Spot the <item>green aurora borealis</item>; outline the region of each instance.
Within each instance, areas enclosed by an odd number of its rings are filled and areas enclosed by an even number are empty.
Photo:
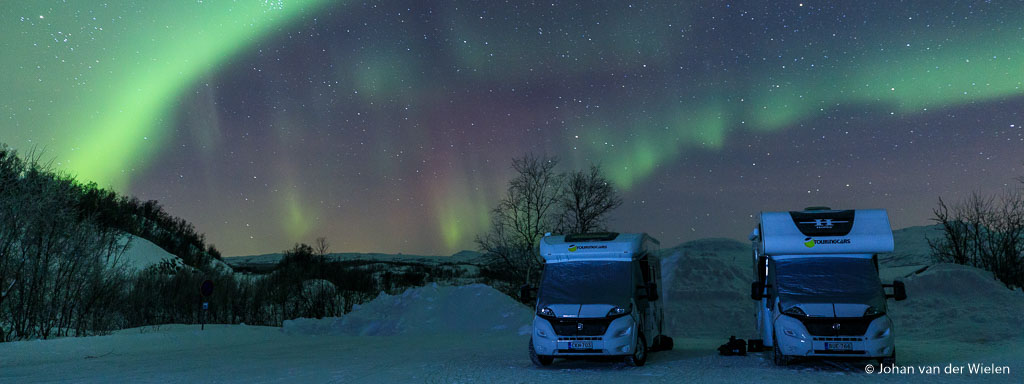
[[[189,219],[228,255],[268,253],[325,235],[336,250],[443,254],[473,247],[472,238],[486,229],[489,214],[509,178],[509,158],[529,151],[560,156],[564,169],[601,163],[627,199],[611,226],[619,231],[649,231],[669,245],[699,237],[744,237],[755,212],[818,205],[889,208],[897,226],[926,224],[936,198],[1000,189],[1024,172],[1024,139],[1019,112],[1024,106],[1024,5],[1018,2],[951,2],[943,5],[889,2],[859,2],[841,6],[828,2],[753,2],[531,4],[472,2],[203,1],[15,2],[1,11],[0,140],[22,151],[35,148],[77,177],[163,203],[174,214]]]

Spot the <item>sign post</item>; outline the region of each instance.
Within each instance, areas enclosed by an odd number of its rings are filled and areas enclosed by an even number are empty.
[[[210,280],[206,280],[201,283],[200,290],[201,295],[203,296],[202,301],[201,309],[202,311],[200,315],[201,323],[201,330],[205,330],[205,321],[209,306],[208,298],[212,295],[213,291],[213,282]]]

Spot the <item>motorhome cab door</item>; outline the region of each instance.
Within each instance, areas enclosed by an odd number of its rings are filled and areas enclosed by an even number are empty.
[[[644,317],[641,321],[645,335],[660,335],[660,324],[657,323],[656,319],[662,319],[659,315],[660,306],[657,301],[659,293],[658,291],[657,276],[661,275],[655,271],[651,261],[653,257],[647,254],[639,258],[637,261],[636,275],[634,279],[637,283],[635,297],[637,305],[642,311]],[[651,339],[646,341],[650,343]]]

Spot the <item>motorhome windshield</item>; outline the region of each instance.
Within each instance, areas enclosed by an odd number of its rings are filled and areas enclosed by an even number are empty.
[[[606,304],[624,307],[628,307],[633,292],[632,287],[632,274],[631,263],[627,261],[577,261],[573,262],[550,263],[545,266],[538,296],[540,308],[555,304]]]
[[[884,291],[872,260],[864,258],[812,257],[798,257],[775,260],[775,278],[780,299],[784,301],[806,303],[816,302],[853,303],[881,306],[885,303]]]

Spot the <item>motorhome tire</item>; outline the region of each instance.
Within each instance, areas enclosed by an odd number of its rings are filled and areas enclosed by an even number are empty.
[[[626,362],[631,366],[639,367],[644,365],[646,361],[648,352],[647,350],[646,341],[643,334],[641,333],[637,335],[636,345],[634,349],[634,353],[626,358]]]
[[[777,339],[773,337],[773,361],[776,366],[785,366],[789,365],[791,361],[791,357],[782,354],[781,350],[778,345]]]
[[[530,358],[532,362],[535,366],[542,367],[552,364],[554,357],[550,356],[538,355],[535,350],[533,345],[532,338],[529,341],[529,352]]]

